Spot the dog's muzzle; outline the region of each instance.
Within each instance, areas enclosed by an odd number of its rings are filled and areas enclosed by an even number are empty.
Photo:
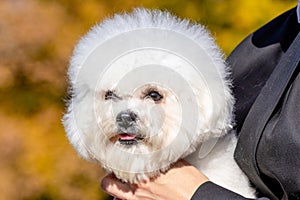
[[[116,121],[118,126],[123,128],[125,129],[129,128],[135,124],[133,123],[136,123],[137,116],[134,112],[127,110],[129,111],[123,111],[118,114],[116,118]]]
[[[127,110],[119,113],[116,118],[116,122],[117,126],[119,139],[118,140],[120,144],[127,145],[134,145],[138,143],[138,141],[142,139],[139,135],[139,129],[137,123],[138,118],[136,114],[133,112],[129,110]]]

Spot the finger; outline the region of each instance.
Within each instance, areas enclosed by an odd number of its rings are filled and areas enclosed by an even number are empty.
[[[135,190],[134,186],[123,182],[117,179],[114,175],[111,174],[104,177],[101,182],[101,187],[104,191],[112,196],[116,197],[118,199],[128,199],[132,200],[135,199],[134,194],[134,190]]]

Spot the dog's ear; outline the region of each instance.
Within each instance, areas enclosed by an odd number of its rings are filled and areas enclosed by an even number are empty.
[[[69,108],[67,113],[64,116],[62,122],[64,126],[68,138],[70,142],[73,146],[79,155],[83,157],[84,159],[88,159],[89,157],[88,151],[87,151],[80,135],[82,135],[81,131],[77,126],[74,113],[73,112],[70,108]]]
[[[218,134],[215,136],[219,137],[224,135],[231,129],[234,122],[233,112],[234,104],[235,100],[231,91],[231,82],[229,78],[225,77],[224,77],[222,81],[223,86],[218,90],[220,90],[219,97],[217,94],[216,97],[212,99],[213,103],[213,111],[215,116],[212,121],[213,124],[211,125],[212,129],[211,132],[214,134]]]
[[[79,155],[85,159],[90,161],[94,160],[92,155],[89,151],[89,147],[86,144],[86,138],[84,136],[85,133],[83,131],[86,124],[87,127],[89,123],[93,124],[94,119],[92,117],[92,111],[93,107],[89,105],[91,105],[92,98],[89,98],[89,94],[87,92],[83,92],[83,94],[75,94],[73,90],[72,97],[68,104],[67,110],[63,117],[62,122],[63,125],[67,134],[68,139],[75,149]]]

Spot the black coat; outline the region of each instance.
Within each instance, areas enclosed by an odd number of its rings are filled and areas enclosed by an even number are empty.
[[[234,85],[233,89],[236,100],[236,127],[239,138],[237,147],[235,153],[235,158],[240,167],[246,174],[257,189],[260,199],[285,200],[300,200],[300,77],[299,72],[300,70],[299,59],[292,58],[296,53],[300,55],[300,45],[294,45],[290,48],[296,41],[300,42],[300,38],[295,39],[299,32],[300,26],[297,20],[296,9],[292,9],[278,17],[249,36],[234,50],[227,60],[231,67]],[[191,199],[195,200],[236,199],[246,199],[213,183],[209,182],[199,187]],[[289,79],[283,79],[287,71],[293,67],[296,69],[290,74]],[[278,70],[284,71],[281,76]]]

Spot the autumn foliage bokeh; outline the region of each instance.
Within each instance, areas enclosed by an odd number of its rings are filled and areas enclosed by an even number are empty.
[[[0,0],[0,200],[92,200],[109,198],[100,190],[99,182],[104,173],[96,164],[89,163],[79,158],[67,140],[60,121],[64,111],[64,101],[67,97],[67,80],[66,73],[69,59],[76,41],[93,25],[116,12],[129,11],[134,7],[141,7],[166,9],[182,17],[188,18],[206,25],[215,37],[217,42],[227,55],[240,41],[252,31],[282,12],[296,5],[297,0],[184,0],[129,0],[123,1],[115,0]]]

